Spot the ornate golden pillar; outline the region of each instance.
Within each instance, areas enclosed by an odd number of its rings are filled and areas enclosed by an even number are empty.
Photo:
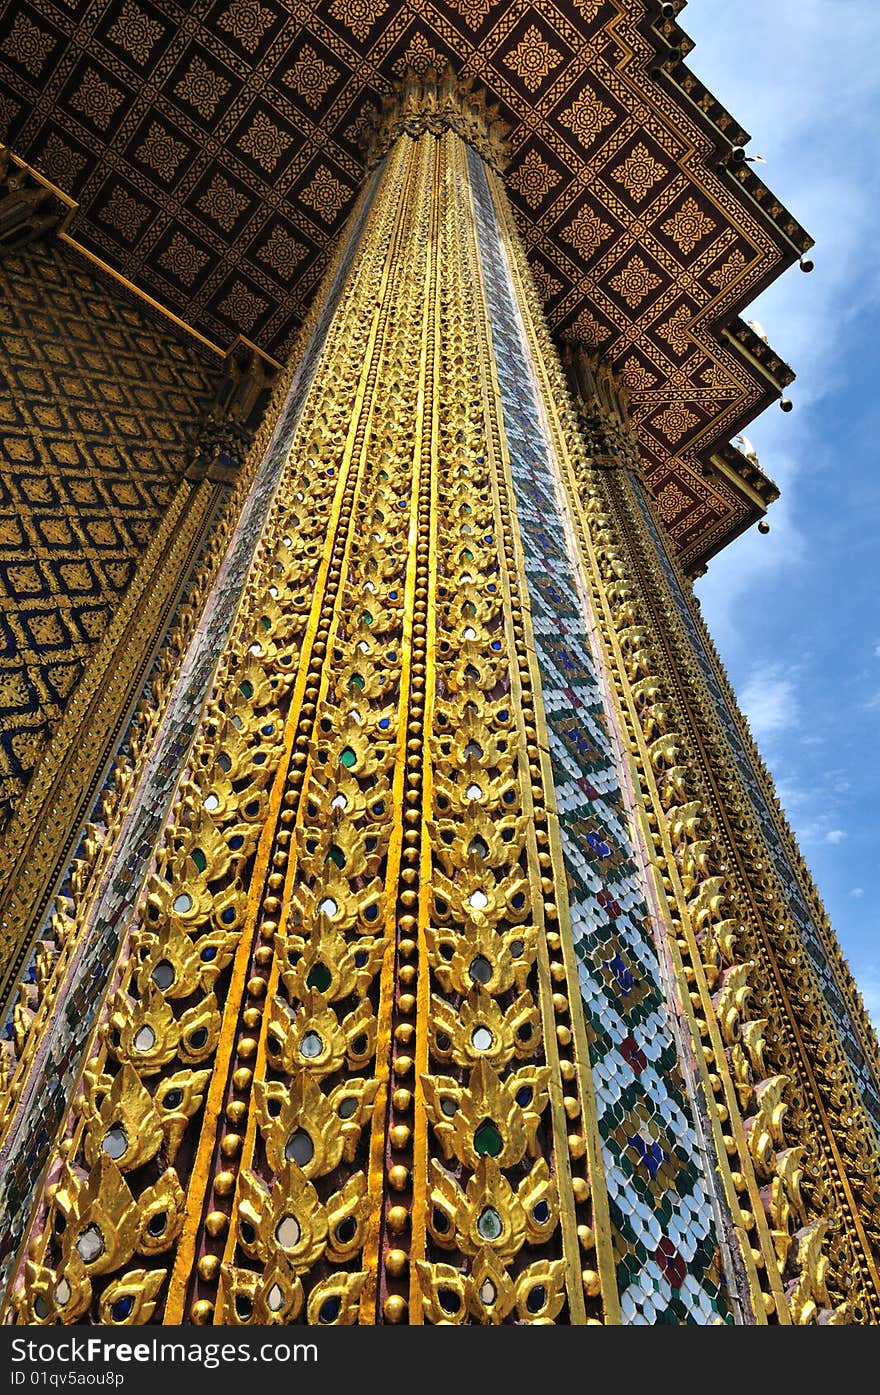
[[[623,524],[585,490],[595,476],[523,263],[498,172],[497,123],[477,100],[435,79],[411,84],[387,121],[372,174],[313,317],[311,340],[251,462],[255,477],[159,727],[140,759],[138,790],[73,915],[78,945],[96,945],[115,924],[121,945],[87,1039],[74,1039],[41,1162],[15,1213],[5,1192],[6,1317],[23,1323],[747,1323],[829,1316],[834,1306],[822,1289],[824,1228],[796,1214],[804,1155],[782,1145],[779,1078],[758,1070],[761,1031],[735,1030],[746,1000],[725,959],[734,936],[699,828],[700,810],[639,656],[649,637],[642,590],[628,580]],[[7,1105],[0,1157],[20,1162],[50,1064],[66,1049],[62,1023],[89,963],[86,949],[58,988]],[[657,729],[647,741],[632,723],[647,694]],[[677,833],[659,823],[675,807]]]
[[[878,1202],[880,1102],[877,1039],[700,614],[699,603],[678,567],[640,472],[638,444],[627,416],[626,395],[607,365],[576,351],[566,359],[583,437],[572,458],[571,495],[605,652],[637,767],[642,808],[672,941],[677,976],[690,1001],[694,1033],[702,1042],[705,1088],[720,1156],[730,1157],[731,1204],[747,1266],[767,1313],[780,1322],[876,1322],[880,1313]]]

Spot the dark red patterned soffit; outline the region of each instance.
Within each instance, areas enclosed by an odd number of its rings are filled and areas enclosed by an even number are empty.
[[[810,240],[741,157],[748,137],[681,61],[692,45],[676,23],[682,4],[639,0],[434,0],[433,4],[380,0],[86,0],[0,0],[0,127],[15,153],[79,203],[69,232],[80,245],[210,341],[224,347],[241,334],[274,358],[284,359],[364,176],[359,137],[403,69],[445,65],[486,87],[512,128],[508,188],[554,335],[592,345],[612,360],[630,388],[653,491],[685,564],[693,570],[760,515],[777,490],[728,443],[793,376],[738,316],[747,303],[810,246]]]

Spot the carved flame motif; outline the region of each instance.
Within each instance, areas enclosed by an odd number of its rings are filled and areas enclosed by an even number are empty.
[[[275,962],[261,1028],[266,1060],[256,1070],[252,1096],[258,1133],[247,1137],[242,1158],[252,1161],[238,1183],[216,1308],[226,1322],[297,1320],[324,1325],[357,1322],[366,1276],[362,1261],[369,1211],[366,1171],[372,1116],[387,1065],[376,1060],[380,974],[389,949],[389,913],[397,872],[395,770],[398,759],[408,553],[406,547],[412,486],[411,440],[403,429],[415,416],[412,364],[418,353],[418,312],[413,267],[400,265],[389,301],[379,365],[373,365],[373,393],[364,408],[360,445],[351,466],[351,523],[340,535],[338,606],[327,608],[327,648],[332,657],[313,687],[314,733],[301,766],[293,765],[286,800],[296,812],[294,837],[286,843],[288,870],[279,913],[262,933],[273,942]],[[397,210],[393,170],[385,208]]]

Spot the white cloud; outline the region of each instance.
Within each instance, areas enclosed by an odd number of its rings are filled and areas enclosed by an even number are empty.
[[[846,835],[845,831],[840,829],[830,829],[825,836],[825,842],[834,845],[841,843],[845,839]]]
[[[778,664],[772,664],[753,670],[740,692],[739,701],[748,719],[756,739],[759,743],[775,736],[793,726],[798,717],[797,685],[795,675]]]
[[[864,896],[864,888],[858,886],[852,888],[849,894],[852,898],[859,899]]]
[[[770,535],[761,537],[753,528],[716,557],[696,589],[720,649],[732,662],[748,643],[748,620],[743,608],[756,594],[784,585],[814,552],[798,507],[797,477],[807,471],[831,470],[833,463],[817,447],[811,409],[848,371],[838,343],[846,320],[880,298],[880,259],[867,253],[876,245],[876,210],[880,202],[880,163],[876,159],[877,68],[864,55],[880,50],[880,7],[875,0],[836,0],[831,23],[828,0],[702,0],[682,15],[684,27],[697,43],[687,63],[754,137],[747,150],[767,157],[758,173],[815,239],[815,269],[808,277],[790,269],[743,313],[764,323],[771,345],[799,375],[789,391],[796,408],[789,416],[772,407],[746,429],[765,471],[779,484],[783,497],[769,509]]]
[[[810,797],[810,792],[793,780],[777,776],[775,782],[778,797],[785,810],[791,813],[796,810],[802,809],[808,802]]]

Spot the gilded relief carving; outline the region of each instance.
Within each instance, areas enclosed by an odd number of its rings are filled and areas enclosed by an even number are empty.
[[[728,844],[729,834],[713,808],[719,786],[729,802],[737,785],[724,768],[731,758],[717,742],[708,748],[703,725],[685,734],[698,685],[685,643],[675,646],[679,677],[670,665],[669,635],[676,633],[673,609],[662,607],[662,621],[639,588],[657,557],[632,502],[639,487],[637,446],[619,406],[607,368],[587,369],[577,365],[588,453],[575,465],[598,607],[611,619],[609,655],[621,696],[640,729],[646,768],[641,778],[652,840],[666,863],[661,879],[671,907],[671,932],[675,934],[709,1071],[708,1082],[720,1108],[725,1151],[738,1162],[730,1181],[742,1197],[743,1253],[756,1259],[760,1299],[771,1319],[796,1323],[865,1321],[878,1301],[872,1254],[877,1205],[869,1186],[855,1205],[846,1195],[846,1179],[876,1170],[877,1147],[864,1126],[853,1132],[858,1106],[850,1089],[845,1130],[836,1107],[829,1115],[804,1074],[805,1057],[782,1044],[792,1028],[790,1007],[775,1001],[768,976],[754,973],[758,964],[773,965],[782,950],[789,973],[794,965],[809,979],[802,952],[770,906],[753,895],[772,862],[761,861],[741,803],[735,802],[738,846],[750,848],[744,860]],[[828,1020],[813,1039],[817,1060],[835,1053],[835,1029]],[[821,1002],[821,994],[805,982],[804,1002]],[[848,1072],[842,1064],[832,1074],[842,1088]],[[813,1132],[824,1115],[823,1140]]]
[[[878,1313],[876,1151],[855,1045],[869,1077],[876,1047],[825,924],[789,917],[786,891],[814,898],[644,493],[643,453],[612,371],[576,356],[574,408],[545,324],[498,171],[504,152],[498,111],[434,71],[409,79],[374,131],[375,175],[341,246],[302,359],[282,376],[249,459],[228,465],[209,429],[176,498],[174,578],[199,557],[95,817],[88,824],[10,1020],[14,1049],[2,1054],[0,1137],[20,1170],[42,1080],[38,1045],[54,1052],[64,1011],[83,1002],[90,1026],[73,1039],[28,1191],[4,1186],[8,1321],[26,1324],[583,1325],[647,1321],[803,1325],[871,1321]],[[229,361],[214,413],[244,429],[269,386],[262,364],[244,351]],[[220,25],[245,53],[275,24],[275,7],[234,0]],[[618,292],[646,302],[660,287],[646,255],[625,257]],[[332,219],[341,181],[322,163],[313,170],[314,212]],[[696,247],[712,233],[685,201],[669,237]],[[832,1017],[812,940],[823,947],[844,1008]],[[79,968],[102,940],[108,949],[89,997]],[[685,404],[664,401],[669,433],[690,431]],[[347,6],[343,23],[374,27],[385,11]],[[670,349],[686,327],[666,302]],[[152,45],[131,6],[129,38]],[[130,859],[137,823],[146,846]]]
[[[508,628],[503,598],[519,585],[500,549],[507,529],[502,481],[478,455],[491,401],[487,339],[464,335],[459,309],[474,298],[474,248],[464,244],[466,168],[457,137],[428,135],[393,148],[372,223],[324,352],[352,366],[311,393],[242,609],[98,1022],[13,1301],[19,1320],[290,1322],[439,1321],[455,1320],[548,1322],[602,1310],[598,1274],[569,1282],[565,1256],[590,1248],[589,1227],[577,1238],[573,1203],[558,1196],[559,1179],[574,1170],[576,1205],[591,1215],[569,1015],[541,813],[534,833],[525,816],[544,795],[519,694],[531,680],[524,640]],[[471,1259],[466,1273],[450,1278],[443,1213]],[[454,649],[453,679],[425,677],[435,652]],[[444,165],[457,175],[461,192],[441,206],[435,192]],[[433,427],[410,432],[419,400],[436,403]],[[433,1138],[430,1178],[412,1139]],[[479,412],[473,412],[472,368],[483,375]],[[437,1194],[426,1235],[423,1197]],[[505,678],[512,657],[519,668],[515,693]],[[434,828],[444,834],[433,866]]]

